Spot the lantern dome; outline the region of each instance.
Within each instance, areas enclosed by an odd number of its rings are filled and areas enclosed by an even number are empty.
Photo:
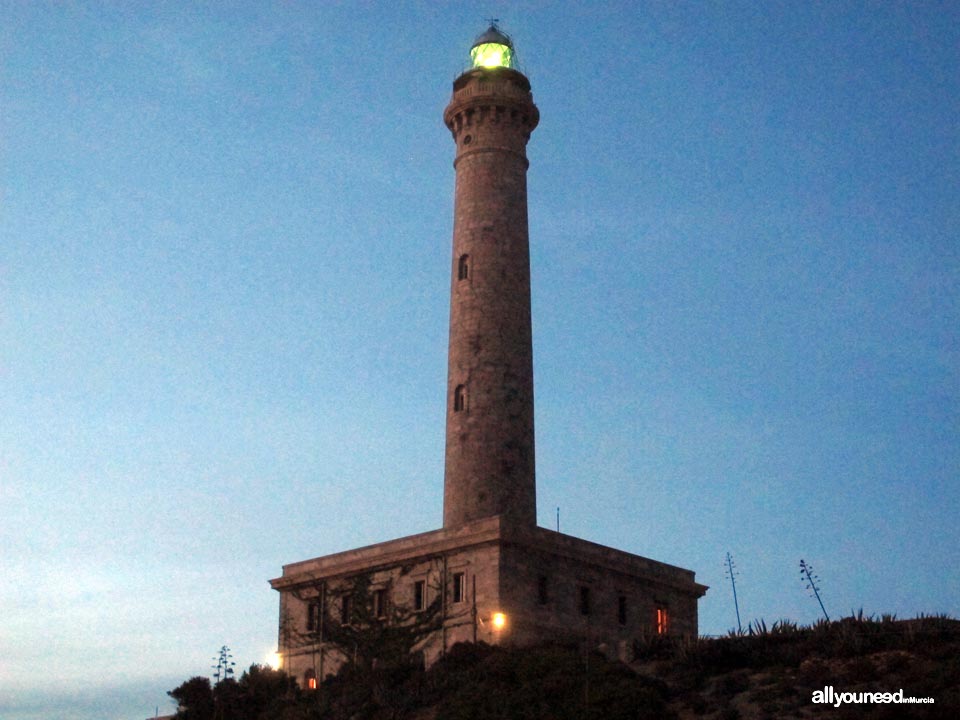
[[[495,24],[491,24],[487,31],[477,38],[470,51],[471,60],[473,68],[482,67],[490,68],[495,67],[505,67],[510,68],[514,67],[513,54],[513,46],[509,37],[498,29]]]

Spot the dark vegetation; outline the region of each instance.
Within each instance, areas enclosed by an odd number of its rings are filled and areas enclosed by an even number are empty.
[[[835,622],[822,621],[806,628],[789,621],[779,621],[768,627],[762,620],[750,624],[744,632],[731,633],[727,637],[683,643],[651,643],[636,647],[637,658],[633,666],[640,673],[665,679],[671,690],[670,708],[681,717],[736,718],[950,718],[960,717],[960,622],[944,616],[922,616],[912,620],[897,620],[894,616],[865,617],[862,612]],[[811,704],[813,691],[832,685],[836,692],[895,692],[903,688],[905,697],[934,697],[933,705],[848,705],[837,708]]]
[[[899,621],[891,617],[865,617],[861,615],[802,628],[788,621],[750,623],[746,631],[721,638],[692,641],[655,640],[635,645],[636,660],[629,666],[574,647],[548,646],[520,649],[460,643],[427,671],[412,663],[347,665],[338,676],[327,678],[316,691],[302,691],[286,674],[254,665],[237,680],[230,678],[212,686],[206,678],[194,677],[170,693],[182,706],[176,717],[192,720],[549,720],[712,718],[718,720],[757,718],[960,718],[960,622],[941,616]],[[837,709],[811,703],[812,692],[829,684],[841,692],[894,692],[902,688],[906,696],[934,697],[934,705],[848,705]]]

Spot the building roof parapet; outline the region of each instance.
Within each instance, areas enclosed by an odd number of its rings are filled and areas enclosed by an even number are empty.
[[[689,570],[541,527],[529,529],[512,528],[506,539],[516,544],[542,550],[617,571],[643,577],[686,593],[693,593],[698,597],[703,596],[709,587],[695,582],[695,573]]]
[[[313,582],[321,578],[344,575],[365,571],[475,546],[498,541],[502,537],[501,516],[495,516],[475,521],[453,529],[442,529],[413,535],[385,542],[284,565],[282,577],[269,580],[274,590],[282,590]]]
[[[554,554],[645,579],[699,597],[704,595],[708,587],[695,582],[695,573],[689,570],[541,527],[528,528],[504,522],[502,516],[491,516],[451,529],[440,529],[285,565],[281,577],[270,580],[272,589],[281,591],[312,583],[320,579],[348,575],[463,550],[485,544],[506,543]]]

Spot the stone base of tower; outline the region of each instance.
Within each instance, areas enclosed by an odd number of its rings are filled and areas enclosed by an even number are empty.
[[[270,583],[281,594],[279,648],[283,668],[307,687],[339,669],[393,623],[409,628],[410,653],[429,665],[457,642],[484,642],[527,646],[550,641],[586,644],[622,660],[631,660],[633,641],[658,634],[697,636],[697,600],[708,588],[695,582],[694,572],[541,528],[517,529],[494,516],[451,529],[438,530],[284,566],[282,575]]]

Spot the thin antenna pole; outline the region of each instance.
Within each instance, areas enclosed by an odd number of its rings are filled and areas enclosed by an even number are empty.
[[[742,631],[741,619],[740,618],[736,588],[735,579],[734,563],[731,554],[727,551],[725,564],[727,568],[727,572],[731,582],[738,626],[738,633]]]
[[[558,534],[560,531],[560,510],[559,505],[556,509],[556,527]]]

